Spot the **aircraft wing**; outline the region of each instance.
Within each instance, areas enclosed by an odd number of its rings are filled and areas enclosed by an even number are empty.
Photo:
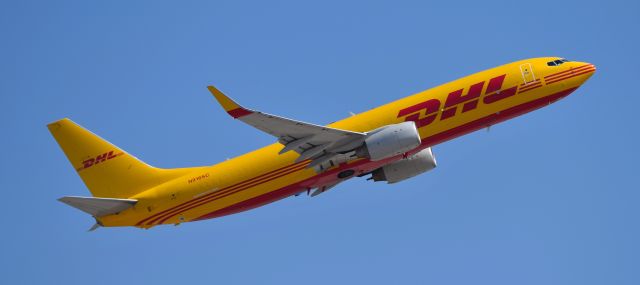
[[[276,137],[284,146],[280,154],[290,151],[294,151],[300,154],[296,162],[308,159],[313,159],[308,167],[319,166],[323,168],[348,159],[355,153],[354,149],[360,146],[364,141],[366,134],[352,131],[337,129],[299,121],[265,113],[243,107],[213,86],[207,86],[210,91],[229,115],[260,130]]]

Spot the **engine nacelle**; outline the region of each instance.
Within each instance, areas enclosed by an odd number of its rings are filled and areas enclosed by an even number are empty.
[[[432,148],[427,148],[415,154],[406,158],[384,166],[373,171],[372,174],[372,179],[375,181],[386,181],[390,184],[398,182],[415,176],[433,169],[438,165],[431,149]]]
[[[420,145],[421,141],[420,136],[414,122],[410,121],[397,124],[385,126],[368,134],[363,146],[357,152],[358,157],[367,157],[372,161],[376,161],[402,154],[411,150]]]

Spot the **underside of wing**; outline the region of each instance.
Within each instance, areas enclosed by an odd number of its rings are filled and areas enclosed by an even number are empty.
[[[308,167],[314,167],[318,170],[323,170],[340,163],[350,160],[355,154],[355,149],[363,144],[366,134],[327,127],[286,118],[253,110],[243,107],[214,87],[208,86],[210,91],[229,115],[277,138],[280,143],[284,146],[280,154],[290,151],[294,151],[301,155],[295,161],[312,160]]]

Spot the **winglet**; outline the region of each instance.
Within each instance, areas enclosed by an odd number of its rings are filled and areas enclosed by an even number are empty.
[[[241,106],[224,94],[219,90],[213,86],[208,86],[209,91],[213,94],[216,99],[226,112],[234,118],[236,119],[253,113],[252,111]]]

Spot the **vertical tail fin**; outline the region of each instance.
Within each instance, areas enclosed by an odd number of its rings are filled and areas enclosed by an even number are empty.
[[[160,184],[183,175],[194,170],[190,168],[174,169],[161,169],[150,166],[133,156],[75,123],[67,118],[48,124],[49,130],[58,143],[72,165],[94,197],[127,198]]]

